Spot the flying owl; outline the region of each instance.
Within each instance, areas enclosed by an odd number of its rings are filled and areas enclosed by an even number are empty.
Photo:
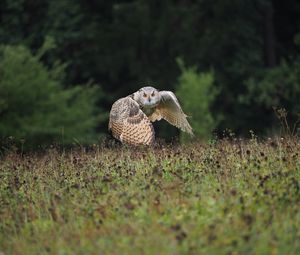
[[[170,91],[159,91],[152,87],[148,86],[140,89],[136,92],[126,97],[119,99],[113,104],[110,112],[109,125],[109,129],[114,137],[124,143],[135,145],[150,145],[154,142],[155,134],[152,122],[164,119],[171,124],[193,136],[193,132],[191,127],[187,120],[187,116],[183,111],[174,93]]]

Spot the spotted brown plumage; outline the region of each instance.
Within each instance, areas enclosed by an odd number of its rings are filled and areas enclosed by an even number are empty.
[[[175,95],[170,91],[162,91],[160,92],[156,89],[152,87],[144,87],[131,95],[118,100],[113,104],[110,112],[109,129],[114,137],[124,143],[135,145],[151,145],[154,141],[154,131],[152,122],[162,119],[162,118],[183,131],[193,135],[193,132],[191,127],[187,120],[187,116],[183,111]]]
[[[150,121],[146,115],[142,111],[137,103],[130,97],[126,97],[118,100],[113,104],[110,114],[109,127],[114,137],[122,142],[134,145],[151,145],[154,140],[154,130],[152,125]]]

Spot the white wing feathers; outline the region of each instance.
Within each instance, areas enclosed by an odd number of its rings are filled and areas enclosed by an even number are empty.
[[[161,96],[161,101],[153,113],[149,116],[148,116],[151,121],[153,122],[162,118],[169,122],[169,123],[186,132],[193,136],[193,132],[191,127],[187,120],[187,116],[183,111],[174,93],[170,91],[162,91],[160,92],[159,92]]]

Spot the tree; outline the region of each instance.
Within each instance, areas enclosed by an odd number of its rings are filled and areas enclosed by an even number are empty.
[[[0,134],[2,142],[7,137],[11,136],[17,139],[25,139],[28,146],[42,145],[57,142],[67,144],[71,144],[75,139],[82,143],[94,142],[97,138],[95,129],[103,119],[100,114],[101,112],[95,108],[95,104],[101,95],[101,91],[97,88],[93,86],[86,87],[78,86],[73,86],[67,89],[63,88],[64,65],[58,63],[51,68],[47,68],[41,63],[40,59],[44,52],[46,46],[39,51],[36,55],[32,55],[30,51],[24,46],[18,46],[0,45]]]
[[[291,126],[300,118],[300,105],[299,101],[300,95],[300,56],[299,56],[289,61],[283,59],[281,63],[278,67],[271,69],[263,70],[260,74],[248,79],[245,83],[247,89],[245,94],[241,95],[239,99],[240,104],[247,106],[244,108],[254,109],[256,115],[254,119],[252,114],[245,112],[245,117],[248,121],[250,129],[265,130],[265,134],[279,124],[276,114],[273,112],[273,108],[284,108],[288,113],[288,117],[291,122]],[[260,119],[260,121],[256,123],[255,119]]]
[[[189,120],[196,136],[200,138],[206,140],[212,136],[213,129],[215,128],[217,123],[215,119],[212,115],[210,108],[213,101],[217,93],[213,88],[214,76],[213,72],[198,73],[195,67],[185,67],[182,60],[178,59],[178,62],[181,70],[181,74],[178,79],[178,86],[176,92],[184,110],[190,117]],[[182,140],[186,140],[187,136],[182,134]]]

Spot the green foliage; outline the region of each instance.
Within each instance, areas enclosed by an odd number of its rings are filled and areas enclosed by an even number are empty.
[[[178,97],[182,105],[182,107],[188,116],[191,116],[188,119],[193,129],[196,136],[202,139],[207,139],[211,137],[213,129],[216,127],[216,122],[212,115],[210,108],[213,101],[216,95],[216,91],[213,87],[214,79],[214,72],[198,73],[195,67],[185,67],[183,61],[180,59],[177,60],[181,70],[181,74],[178,79],[178,86],[176,90],[176,94]],[[187,139],[188,135],[182,134],[183,140]]]
[[[254,103],[248,104],[238,100],[239,96],[244,95],[251,78],[259,82],[264,78],[259,78],[261,71],[265,72],[269,67],[278,65],[277,59],[295,57],[299,52],[299,46],[300,8],[299,0],[289,0],[287,5],[283,1],[261,0],[215,0],[176,1],[168,0],[163,1],[151,0],[114,1],[59,0],[2,0],[0,6],[1,25],[0,30],[0,41],[5,44],[17,44],[26,45],[32,52],[36,52],[42,44],[45,37],[50,34],[55,40],[58,46],[41,59],[48,65],[60,60],[68,65],[65,73],[67,84],[80,84],[92,81],[101,84],[106,95],[100,103],[108,111],[114,100],[127,95],[141,87],[141,83],[149,82],[159,89],[174,90],[180,73],[175,57],[182,56],[188,66],[194,66],[206,73],[214,69],[214,85],[220,93],[215,98],[211,109],[214,114],[219,114],[223,117],[217,124],[217,132],[228,128],[240,134],[248,134],[250,128],[262,132],[272,124],[270,111],[263,107],[256,106],[254,102],[255,98],[247,98]],[[160,123],[158,133],[166,127],[169,132],[169,127]],[[174,134],[173,130],[167,134]]]
[[[246,80],[247,93],[240,97],[240,102],[250,107],[260,108],[257,118],[263,120],[263,126],[265,121],[269,122],[269,128],[274,127],[278,122],[274,113],[273,112],[273,108],[283,108],[288,112],[288,116],[292,123],[299,119],[300,109],[300,57],[298,57],[289,63],[286,61],[282,61],[278,67],[268,70],[262,71],[257,77]]]
[[[45,52],[44,48],[52,45],[48,40],[43,48],[39,50],[36,56],[32,55],[28,49],[22,46],[18,46],[0,45],[0,93],[1,97],[0,106],[0,134],[2,141],[7,137],[13,137],[18,140],[25,139],[25,145],[31,146],[48,144],[52,142],[56,142],[64,144],[71,144],[75,139],[83,143],[90,142],[96,138],[95,127],[100,123],[99,113],[96,109],[95,104],[101,95],[101,91],[95,87],[87,86],[74,86],[65,90],[63,85],[64,65],[57,63],[51,68],[45,67],[39,59]]]
[[[53,149],[44,154],[19,155],[14,153],[7,154],[0,162],[0,252],[7,254],[158,254],[166,255],[171,254],[284,254],[295,255],[299,253],[300,207],[300,140],[274,139],[264,142],[253,140],[230,143],[226,140],[217,140],[215,144],[206,144],[194,143],[187,146],[131,149],[123,147],[119,148],[95,147],[87,153],[82,150],[75,150],[63,154]]]

